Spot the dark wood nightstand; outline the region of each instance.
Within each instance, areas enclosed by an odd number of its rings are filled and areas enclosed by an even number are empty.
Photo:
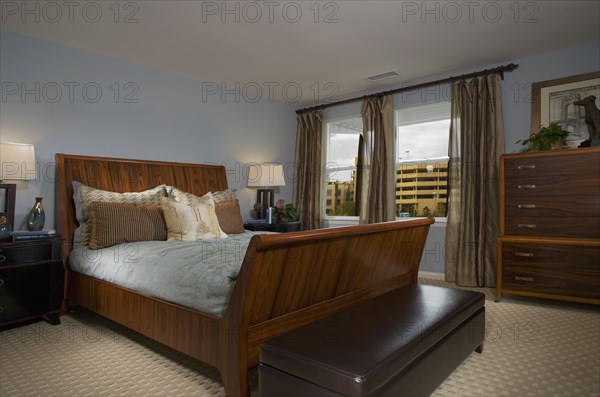
[[[283,225],[281,224],[269,224],[263,223],[265,224],[249,223],[244,223],[244,227],[246,230],[253,231],[260,231],[279,232],[283,232]]]
[[[60,324],[59,316],[64,286],[64,270],[61,258],[61,248],[63,240],[59,237],[0,243],[0,326],[40,317],[45,318],[50,324]]]

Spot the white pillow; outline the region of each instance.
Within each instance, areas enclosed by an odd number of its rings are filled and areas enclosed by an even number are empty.
[[[178,202],[169,198],[161,198],[160,204],[162,208],[166,226],[167,228],[167,241],[191,241],[196,240],[196,224],[193,209],[189,206]]]
[[[184,204],[172,199],[162,197],[161,204],[167,228],[167,241],[184,241],[228,238],[227,234],[222,231],[219,225],[215,210],[215,206],[213,200],[209,197],[201,202],[197,202],[191,205]]]

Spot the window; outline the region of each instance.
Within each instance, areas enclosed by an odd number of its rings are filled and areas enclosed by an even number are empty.
[[[450,117],[450,102],[441,102],[397,110],[395,114],[397,138],[396,186],[395,199],[397,216],[428,216],[445,217],[447,209],[448,154],[448,145]],[[327,123],[327,169],[326,182],[327,186],[326,215],[331,216],[356,216],[355,199],[356,183],[356,165],[359,137],[362,131],[362,117],[352,117]]]
[[[426,216],[445,217],[447,212],[448,150],[450,119],[450,102],[441,102],[432,104],[423,105],[397,110],[395,116],[397,132],[397,154],[398,160],[396,164],[397,175],[396,184],[396,201],[397,215],[402,214],[406,216]]]
[[[326,200],[326,214],[330,216],[356,216],[355,199],[355,184],[356,162],[358,151],[358,147],[359,137],[362,132],[362,118],[359,116],[327,123],[327,171],[326,180],[328,197],[335,197],[337,200]]]

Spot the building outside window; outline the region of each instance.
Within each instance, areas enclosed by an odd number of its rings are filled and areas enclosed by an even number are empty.
[[[447,210],[448,158],[448,145],[450,118],[450,102],[441,102],[397,110],[395,116],[397,137],[396,188],[395,197],[397,217],[419,217],[424,216],[445,217]],[[327,123],[327,165],[328,170],[326,178],[327,189],[326,206],[326,216],[357,216],[355,204],[356,182],[355,178],[359,136],[362,131],[362,119],[357,116]]]

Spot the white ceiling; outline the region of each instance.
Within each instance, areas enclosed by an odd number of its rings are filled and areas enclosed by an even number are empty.
[[[234,88],[236,83],[251,97],[257,85],[261,87],[263,98],[269,98],[270,86],[276,99],[289,101],[302,106],[329,99],[333,93],[338,98],[452,71],[476,68],[599,39],[600,35],[600,1],[462,1],[271,1],[163,1],[123,1],[115,8],[115,1],[77,2],[56,2],[44,9],[44,2],[29,2],[34,14],[20,15],[24,2],[9,2],[19,8],[15,12],[4,9],[2,28],[149,66],[204,81],[225,83],[227,88]],[[395,70],[401,76],[374,83],[365,77]],[[298,87],[303,95],[296,100]],[[36,11],[41,21],[34,21]],[[116,8],[119,22],[115,24]],[[125,18],[134,23],[123,23]]]

